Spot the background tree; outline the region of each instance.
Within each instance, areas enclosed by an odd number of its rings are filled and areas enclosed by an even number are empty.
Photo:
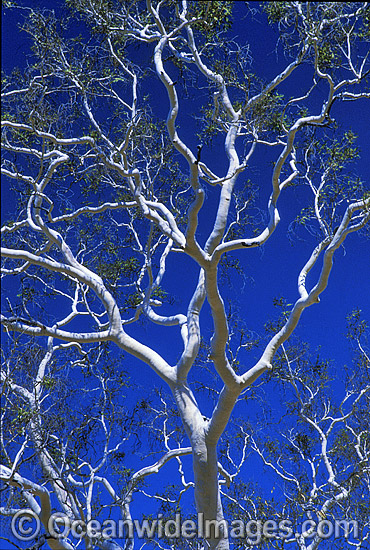
[[[330,376],[321,358],[313,363],[294,341],[287,344],[305,309],[317,303],[327,286],[335,255],[345,241],[352,245],[354,232],[365,232],[370,216],[370,195],[360,177],[349,172],[348,164],[360,156],[354,131],[335,122],[349,102],[369,99],[368,74],[369,9],[366,3],[264,2],[261,10],[229,2],[137,2],[69,0],[65,12],[27,7],[23,27],[32,41],[32,56],[26,70],[4,76],[2,136],[4,180],[8,217],[3,228],[4,328],[11,344],[5,350],[2,377],[7,403],[3,413],[7,436],[2,442],[4,463],[1,472],[10,496],[3,513],[12,516],[26,504],[41,520],[45,533],[36,545],[72,549],[78,543],[68,535],[57,537],[48,520],[55,509],[74,520],[120,517],[131,521],[133,496],[147,494],[142,484],[174,458],[181,484],[156,495],[165,516],[183,508],[188,490],[193,488],[199,521],[218,521],[221,527],[200,540],[166,540],[170,546],[228,548],[232,539],[222,527],[224,519],[239,517],[256,520],[270,516],[295,519],[361,518],[362,533],[348,532],[346,543],[362,548],[368,538],[366,511],[358,497],[368,486],[368,360],[359,313],[352,314],[359,356],[341,396],[328,397]],[[280,244],[272,238],[280,223],[278,204],[292,186],[296,190],[295,203],[285,214],[291,240],[298,241],[304,228],[312,251],[304,261],[289,262],[289,269],[299,273],[296,301],[275,300],[283,310],[278,322],[268,324],[265,337],[256,335],[251,310],[235,312],[224,305],[229,293],[218,284],[244,271],[240,259],[266,244],[266,252]],[[253,401],[276,384],[287,397],[290,422],[278,442],[255,431],[257,424],[241,422],[224,437],[234,407],[252,418]],[[265,79],[254,65],[245,30],[264,16],[274,25],[284,57],[273,78]],[[262,499],[250,485],[238,485],[235,480],[251,450],[282,480],[279,506]],[[123,407],[129,376],[148,365],[173,395],[159,393]],[[289,545],[312,550],[325,541],[325,534],[276,534],[244,533],[243,545],[257,543],[278,549]],[[164,453],[153,462],[130,470],[121,447],[151,432],[151,449]],[[83,536],[86,548],[121,548],[121,542],[96,530]],[[246,17],[242,36],[233,35],[233,17]],[[69,397],[72,371],[82,398]],[[239,460],[230,449],[230,433],[234,433]],[[135,542],[128,529],[124,548],[132,548]],[[267,206],[261,207],[267,181],[270,189]],[[276,255],[266,267],[274,278]],[[189,113],[200,121],[190,128]]]

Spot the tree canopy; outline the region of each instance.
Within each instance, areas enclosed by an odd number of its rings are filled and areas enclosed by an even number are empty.
[[[2,514],[10,520],[2,536],[7,548],[132,550],[142,548],[225,550],[243,548],[314,550],[318,548],[369,548],[369,402],[370,388],[366,314],[370,313],[365,281],[368,274],[370,199],[366,151],[368,132],[370,10],[366,2],[254,2],[154,0],[68,0],[49,3],[6,0],[4,24],[21,51],[18,67],[8,61],[9,45],[5,51],[2,91],[2,187],[3,191],[2,260],[2,306],[3,344],[1,377],[3,399],[0,477],[4,483]],[[346,323],[348,350],[341,341]]]

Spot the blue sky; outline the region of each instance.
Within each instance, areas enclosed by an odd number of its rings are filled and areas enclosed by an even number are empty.
[[[287,235],[289,225],[301,209],[306,191],[298,186],[287,189],[280,198],[281,221],[275,233],[262,248],[237,252],[246,280],[236,274],[232,278],[232,287],[225,286],[222,290],[225,298],[236,299],[240,314],[248,329],[259,335],[264,335],[264,325],[271,317],[276,318],[277,312],[273,305],[273,298],[283,296],[290,304],[297,299],[297,275],[312,252],[315,242],[308,234],[297,242],[292,242]],[[364,318],[370,319],[369,278],[370,243],[362,235],[350,235],[344,246],[337,252],[328,287],[322,295],[320,304],[311,307],[304,312],[296,334],[310,343],[312,351],[321,346],[321,356],[330,359],[340,372],[344,364],[351,362],[351,352],[344,336],[346,332],[346,316],[355,308],[362,309]],[[281,48],[276,48],[276,31],[267,25],[265,14],[258,14],[254,19],[241,17],[242,3],[237,3],[235,23],[229,34],[250,45],[253,61],[251,70],[267,80],[275,76],[287,63]],[[353,164],[351,170],[368,184],[370,173],[370,157],[367,146],[370,141],[369,108],[365,100],[348,102],[345,109],[340,104],[334,105],[331,115],[346,129],[350,128],[359,136],[357,142],[362,158]],[[176,312],[185,313],[187,301],[190,297],[197,278],[197,272],[192,261],[184,256],[174,255],[168,261],[168,273],[163,282],[169,293],[174,295]],[[15,66],[25,67],[29,50],[29,42],[24,33],[18,32],[19,12],[8,9],[3,18],[2,50],[3,70],[8,71]],[[252,158],[250,166],[241,180],[249,178],[259,186],[257,207],[265,210],[271,187],[271,162],[277,154],[261,145]],[[167,329],[145,325],[134,328],[135,337],[145,343],[155,342],[155,348],[171,363],[178,357],[180,341],[177,327]],[[180,102],[180,112],[178,120],[180,136],[195,150],[199,128],[194,117],[202,103],[203,91],[198,92]],[[203,244],[213,223],[217,201],[218,189],[209,189],[207,202],[200,215],[199,242]],[[158,116],[167,116],[168,103],[165,91],[154,76],[142,88],[152,99],[153,111]],[[160,382],[148,367],[130,359],[128,365],[134,380],[144,395],[145,388],[160,386]],[[215,173],[224,173],[227,159],[221,143],[216,140],[213,146],[203,147],[202,156]],[[254,417],[262,414],[259,405],[238,406],[234,416]],[[306,68],[302,67],[292,79],[294,93],[304,88],[307,81]],[[201,317],[202,326],[209,332],[211,328],[209,308],[206,304]],[[261,478],[262,467],[257,468],[257,460],[251,459],[256,466],[248,481],[256,481]],[[4,218],[10,209],[6,189],[2,203]],[[51,8],[57,7],[59,2],[38,1],[33,4]],[[138,61],[149,57],[147,48],[143,47],[137,51]],[[262,484],[266,492],[270,490],[270,476],[265,474]],[[206,414],[210,413],[210,403],[204,398],[202,405]],[[244,356],[246,363],[255,359],[254,351]],[[164,314],[173,312],[173,305],[163,305]],[[131,456],[132,465],[138,465],[137,456]],[[290,96],[289,84],[281,89]],[[167,471],[169,476],[174,466],[170,464]]]

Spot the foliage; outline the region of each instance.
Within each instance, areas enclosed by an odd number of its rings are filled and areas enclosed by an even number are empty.
[[[310,328],[300,322],[305,310],[318,302],[341,263],[336,260],[344,243],[354,247],[356,233],[364,236],[370,217],[370,193],[362,175],[360,123],[345,116],[348,104],[364,105],[369,98],[369,6],[365,3],[301,2],[265,2],[256,8],[252,3],[177,1],[68,0],[51,10],[5,2],[19,17],[32,49],[23,67],[3,75],[2,170],[6,199],[2,254],[4,343],[1,376],[4,400],[1,474],[7,498],[1,512],[10,518],[25,509],[40,521],[41,531],[33,547],[72,550],[84,544],[90,550],[131,550],[137,546],[224,550],[250,547],[307,550],[331,547],[323,534],[300,530],[306,521],[358,521],[361,528],[335,541],[338,547],[366,548],[369,531],[369,361],[366,323],[358,306],[348,316],[348,335],[353,351],[352,366],[301,341],[300,334],[310,337]],[[130,537],[129,524],[133,519],[172,520],[177,512],[186,520],[239,521],[254,528],[235,539],[222,533],[193,537]],[[124,539],[95,530],[81,539],[73,532],[56,536],[54,510],[73,521],[125,520]],[[277,60],[273,76],[244,31],[252,25],[275,35]],[[292,529],[272,536],[259,525],[288,520]],[[266,274],[280,289],[266,306]],[[298,254],[284,255],[285,228]],[[297,289],[289,287],[291,272],[298,276]],[[286,282],[280,266],[286,261]],[[20,547],[13,534],[6,537]],[[355,244],[365,250],[364,240]]]

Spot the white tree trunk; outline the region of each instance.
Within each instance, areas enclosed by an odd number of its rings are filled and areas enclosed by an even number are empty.
[[[198,513],[198,522],[202,526],[201,531],[204,535],[210,549],[225,550],[229,550],[229,545],[227,533],[224,526],[224,517],[219,488],[217,450],[216,446],[207,444],[205,441],[197,446],[193,451],[193,466],[195,486],[195,500]]]
[[[198,516],[200,531],[204,536],[210,549],[224,550],[229,549],[229,544],[227,534],[223,529],[223,522],[224,518],[219,489],[218,472],[217,443],[207,441],[208,423],[201,414],[195,398],[188,385],[184,383],[176,386],[172,389],[182,420],[190,440],[192,449],[195,490],[195,500]],[[212,529],[207,533],[207,527]]]

